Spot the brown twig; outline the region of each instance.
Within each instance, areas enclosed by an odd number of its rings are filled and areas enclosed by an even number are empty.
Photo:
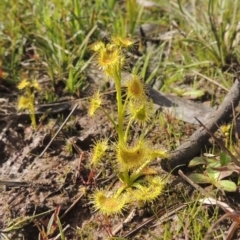
[[[196,156],[201,150],[207,142],[209,140],[210,136],[208,132],[204,127],[200,127],[197,131],[195,131],[191,137],[177,148],[177,149],[170,153],[169,159],[162,159],[161,165],[163,169],[169,172],[187,166],[190,160]],[[232,109],[236,107],[239,101],[240,97],[240,84],[239,79],[237,79],[226,96],[223,102],[215,113],[210,114],[209,121],[204,125],[210,132],[214,133],[223,122],[228,122],[231,118]]]

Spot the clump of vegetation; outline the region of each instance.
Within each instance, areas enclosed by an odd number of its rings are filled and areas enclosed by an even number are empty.
[[[36,120],[34,102],[35,104],[35,93],[36,91],[40,91],[41,89],[36,79],[33,80],[23,79],[17,86],[19,90],[24,90],[24,94],[23,95],[19,97],[18,104],[18,109],[21,110],[28,110],[33,128],[36,129],[37,127]]]
[[[116,169],[121,185],[116,191],[98,190],[95,192],[93,197],[95,208],[108,215],[119,213],[123,210],[126,205],[135,202],[146,202],[155,200],[162,192],[165,183],[161,177],[155,175],[156,171],[148,167],[149,163],[158,157],[166,157],[166,152],[153,146],[151,142],[144,137],[145,130],[149,122],[154,116],[153,102],[147,96],[144,84],[137,75],[132,75],[131,78],[123,82],[121,76],[121,70],[125,62],[123,49],[132,45],[132,41],[128,39],[117,37],[112,37],[111,42],[105,45],[103,42],[98,42],[92,45],[91,49],[95,51],[97,55],[98,64],[107,76],[113,79],[116,88],[117,106],[118,113],[116,121],[102,106],[102,97],[98,90],[92,97],[89,110],[89,115],[94,116],[97,110],[102,110],[109,120],[113,125],[117,133],[117,139],[116,143],[110,143],[105,139],[96,142],[92,152],[91,161],[92,167],[97,167],[100,161],[106,153],[107,149],[111,146],[115,152]],[[136,139],[132,139],[131,127],[134,123],[141,127],[142,133]],[[124,92],[122,86],[124,86]]]
[[[211,184],[217,188],[226,192],[236,192],[237,186],[235,182],[231,178],[225,179],[227,177],[233,176],[233,172],[238,173],[239,161],[238,162],[239,154],[234,145],[231,134],[232,128],[231,124],[222,125],[220,129],[225,139],[225,143],[220,142],[218,138],[212,133],[213,140],[214,139],[221,149],[220,153],[217,155],[211,155],[207,157],[197,157],[191,160],[188,167],[193,167],[200,166],[201,173],[195,172],[191,173],[188,177],[193,181],[199,184]]]
[[[197,157],[193,159],[190,163],[190,167],[200,166],[204,166],[202,170],[204,172],[202,173],[191,173],[188,177],[196,183],[201,184],[211,184],[217,188],[223,190],[227,192],[236,192],[237,188],[236,184],[231,180],[226,180],[225,178],[232,175],[234,171],[234,168],[231,169],[230,166],[232,163],[231,158],[226,155],[226,153],[222,152],[219,157],[219,159],[213,157],[211,158],[203,158]]]

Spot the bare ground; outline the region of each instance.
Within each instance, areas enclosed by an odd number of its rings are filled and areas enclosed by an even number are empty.
[[[0,214],[0,224],[2,236],[6,236],[10,239],[60,239],[56,219],[49,231],[49,236],[43,236],[47,231],[51,216],[59,216],[67,239],[106,239],[111,235],[133,239],[155,239],[154,235],[160,238],[164,235],[164,228],[155,223],[162,221],[169,224],[172,233],[177,232],[173,239],[184,239],[184,231],[176,231],[177,227],[181,228],[181,221],[177,212],[186,207],[186,202],[200,193],[179,176],[173,176],[169,177],[167,186],[163,194],[156,202],[142,206],[133,205],[125,211],[123,215],[111,218],[106,218],[94,211],[89,197],[94,189],[115,183],[116,178],[111,169],[110,158],[93,175],[88,163],[90,149],[93,141],[105,135],[114,141],[115,136],[111,126],[100,112],[96,118],[90,118],[87,114],[88,102],[82,99],[73,102],[69,101],[52,106],[52,111],[47,120],[39,124],[37,131],[31,131],[28,114],[16,113],[16,95],[12,94],[12,90],[7,87],[1,89],[0,136],[0,150],[1,154],[0,165],[1,169],[0,180],[1,191]],[[152,141],[167,149],[174,149],[190,136],[199,126],[188,123],[179,120],[165,111],[165,117],[173,128],[171,132],[181,132],[185,134],[169,137],[167,129],[162,129],[157,125],[150,134]],[[78,106],[52,143],[48,146],[49,142],[60,128],[72,108],[77,102]],[[107,95],[105,105],[112,112],[115,107],[115,93]],[[228,201],[234,203],[234,206],[238,207],[239,192],[228,196]],[[157,171],[163,176],[168,176],[160,167],[159,159],[155,163]],[[170,146],[166,136],[172,139]],[[210,192],[212,188],[206,188],[206,193]],[[220,227],[227,229],[228,223]],[[39,109],[38,120],[42,113]],[[211,208],[208,212],[211,216]]]

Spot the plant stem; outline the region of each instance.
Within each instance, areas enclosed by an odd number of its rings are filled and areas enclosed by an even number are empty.
[[[117,99],[118,113],[118,135],[119,141],[122,145],[124,142],[123,123],[123,107],[122,100],[121,83],[121,71],[118,71],[118,69],[115,69],[114,76],[115,83],[117,95]]]
[[[104,113],[105,115],[113,125],[117,132],[118,132],[118,127],[112,118],[108,113],[102,106],[101,109]]]

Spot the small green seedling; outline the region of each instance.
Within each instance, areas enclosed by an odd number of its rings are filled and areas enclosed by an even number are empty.
[[[228,192],[235,192],[237,188],[236,184],[233,181],[229,180],[222,180],[225,178],[229,176],[234,172],[234,168],[230,168],[231,161],[231,157],[227,156],[225,152],[220,153],[220,159],[212,158],[209,157],[205,159],[206,158],[201,158],[199,157],[195,158],[190,162],[189,167],[194,167],[200,165],[205,165],[206,167],[203,173],[193,173],[188,176],[191,180],[197,183],[202,184],[211,184],[218,188]]]

